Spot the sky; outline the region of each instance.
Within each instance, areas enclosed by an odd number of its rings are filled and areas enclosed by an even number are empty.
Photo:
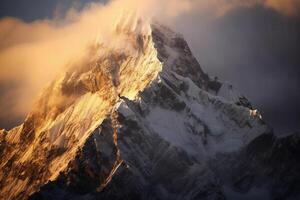
[[[300,130],[300,95],[299,91],[300,81],[300,0],[261,0],[255,1],[247,0],[243,1],[231,0],[212,0],[208,1],[200,0],[160,0],[138,1],[146,14],[151,13],[154,18],[161,19],[174,30],[181,33],[188,42],[193,52],[203,69],[211,76],[217,76],[220,80],[232,83],[239,91],[245,95],[262,114],[265,121],[279,133]],[[18,46],[17,50],[24,49],[23,51],[33,50],[33,52],[46,51],[50,55],[46,59],[55,59],[57,55],[49,52],[47,42],[53,38],[58,42],[66,40],[61,35],[68,35],[71,29],[66,25],[68,20],[60,20],[76,18],[78,10],[84,10],[90,2],[100,2],[95,0],[0,0],[0,57],[13,47]],[[20,112],[16,112],[16,104],[37,95],[37,94],[27,89],[25,69],[18,67],[14,70],[7,70],[4,65],[0,65],[0,102],[0,128],[8,129],[22,122],[31,105],[24,104],[25,109]],[[44,68],[33,68],[32,79],[48,79],[42,75]],[[44,82],[34,82],[29,85],[35,85],[35,92]],[[133,0],[122,1],[133,5],[138,4]],[[127,4],[118,3],[114,7],[126,7]],[[87,9],[86,13],[91,13],[94,9]],[[24,59],[21,55],[13,60]],[[4,78],[8,73],[13,78]],[[53,28],[53,21],[59,23]],[[119,12],[119,8],[113,12]],[[37,66],[43,66],[39,62]],[[23,96],[18,96],[21,92]]]

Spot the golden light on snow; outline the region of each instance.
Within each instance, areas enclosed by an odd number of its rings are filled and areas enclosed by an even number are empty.
[[[237,1],[215,0],[208,1],[196,0],[185,0],[181,1],[173,0],[147,0],[143,1],[135,0],[115,0],[105,5],[98,3],[89,4],[83,11],[77,11],[71,8],[64,19],[54,19],[38,20],[31,23],[26,23],[18,19],[12,18],[5,18],[0,20],[0,62],[0,82],[10,82],[17,85],[14,89],[3,95],[4,100],[0,106],[0,111],[3,113],[7,112],[11,115],[22,116],[30,110],[34,100],[41,89],[67,66],[71,62],[77,62],[82,56],[89,44],[105,42],[113,45],[113,41],[111,32],[114,27],[116,19],[124,13],[135,13],[136,16],[142,16],[146,21],[154,17],[165,22],[172,22],[176,17],[183,13],[203,12],[214,13],[218,15],[236,7],[259,5],[277,10],[279,12],[290,15],[299,13],[300,4],[298,0],[253,0]],[[9,111],[6,99],[13,101],[13,107]],[[116,40],[118,46],[127,45]]]
[[[251,117],[257,117],[261,119],[262,119],[262,117],[258,110],[257,109],[253,110],[249,109],[249,113]]]

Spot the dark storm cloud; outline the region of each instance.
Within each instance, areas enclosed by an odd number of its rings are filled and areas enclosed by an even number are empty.
[[[299,92],[300,80],[300,18],[281,15],[274,11],[260,6],[249,8],[238,8],[215,20],[207,22],[207,20],[201,20],[201,13],[186,17],[181,19],[181,22],[177,24],[177,28],[189,39],[192,48],[204,69],[212,75],[216,75],[223,80],[231,82],[251,100],[262,113],[265,120],[278,132],[291,131],[296,129],[300,129],[300,96]]]

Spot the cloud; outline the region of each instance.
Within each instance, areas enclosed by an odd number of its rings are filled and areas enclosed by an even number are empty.
[[[71,11],[64,19],[46,20],[40,20],[30,23],[26,23],[18,19],[12,18],[5,18],[0,21],[0,82],[7,85],[11,82],[11,88],[7,89],[0,89],[1,93],[1,105],[0,109],[1,115],[5,115],[9,114],[14,117],[19,118],[26,115],[31,109],[34,101],[41,89],[59,73],[62,71],[69,62],[81,56],[88,44],[93,42],[99,32],[99,27],[103,27],[104,32],[109,29],[110,24],[104,23],[106,14],[102,5],[91,5],[82,12]]]
[[[146,20],[159,13],[163,13],[164,18],[168,19],[189,8],[189,1],[163,0],[159,1],[155,0],[147,1],[125,0],[116,0],[106,4],[96,3],[90,3],[80,10],[73,8],[68,9],[67,13],[60,13],[60,9],[56,9],[54,19],[38,20],[28,23],[16,18],[5,18],[0,20],[0,81],[1,85],[10,85],[10,87],[0,88],[1,95],[0,118],[7,118],[8,113],[13,118],[19,118],[26,115],[32,108],[33,103],[40,91],[52,80],[60,73],[65,70],[66,66],[72,62],[78,61],[87,51],[87,47],[92,44],[97,40],[101,40],[111,45],[124,45],[125,49],[127,44],[121,44],[120,40],[114,41],[112,38],[112,31],[118,18],[124,13],[131,13],[135,11],[137,15],[142,15]]]
[[[264,3],[265,6],[273,9],[277,11],[286,15],[293,16],[299,16],[300,14],[300,1],[298,0],[265,0]]]
[[[171,24],[175,27],[182,15],[192,15],[200,13],[201,17],[206,20],[217,17],[221,17],[235,8],[259,5],[272,9],[284,14],[293,16],[297,14],[300,6],[298,0],[212,0],[208,1],[200,0],[115,0],[105,4],[99,3],[90,3],[80,10],[73,7],[69,9],[58,9],[54,11],[55,15],[54,19],[37,20],[31,23],[27,23],[19,19],[13,18],[4,18],[0,20],[0,85],[10,85],[10,87],[0,87],[1,94],[0,99],[1,104],[0,109],[0,119],[10,114],[14,118],[22,118],[31,110],[33,103],[41,89],[55,77],[64,70],[67,65],[72,61],[74,62],[80,58],[86,50],[87,46],[95,42],[96,37],[108,43],[112,42],[111,33],[115,25],[115,21],[124,13],[129,13],[134,10],[138,16],[142,16],[147,20],[155,18],[166,23]]]
[[[204,12],[209,12],[214,15],[219,16],[221,16],[234,9],[242,7],[246,7],[261,6],[267,8],[272,9],[282,14],[292,16],[299,16],[300,10],[300,1],[298,0],[212,0],[208,1],[200,0],[196,0],[192,1],[184,1],[188,6],[188,8],[190,8],[189,12],[195,10],[193,11]]]

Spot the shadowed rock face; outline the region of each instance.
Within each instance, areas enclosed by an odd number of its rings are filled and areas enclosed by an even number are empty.
[[[300,168],[298,156],[300,152],[299,143],[299,133],[295,133],[285,137],[278,138],[271,133],[266,133],[256,138],[241,151],[233,154],[220,154],[210,161],[211,169],[219,176],[222,183],[231,187],[232,191],[230,195],[237,198],[242,196],[238,193],[247,194],[250,198],[263,199],[287,199],[295,199],[299,198],[299,189],[300,177],[299,170]],[[253,188],[260,189],[262,194],[252,192]]]
[[[140,26],[146,26],[138,19],[132,26],[121,24],[116,25],[116,36],[120,35],[130,46],[133,51],[129,52],[101,44],[94,45],[83,59],[70,67],[68,71],[51,84],[42,94],[36,107],[21,126],[9,131],[0,131],[0,199],[92,199],[245,199],[249,198],[266,199],[266,195],[272,199],[291,199],[299,197],[299,138],[296,134],[281,138],[276,138],[245,97],[236,92],[232,86],[211,79],[203,71],[183,38],[169,29],[156,23],[151,25],[151,32],[140,32]]]

